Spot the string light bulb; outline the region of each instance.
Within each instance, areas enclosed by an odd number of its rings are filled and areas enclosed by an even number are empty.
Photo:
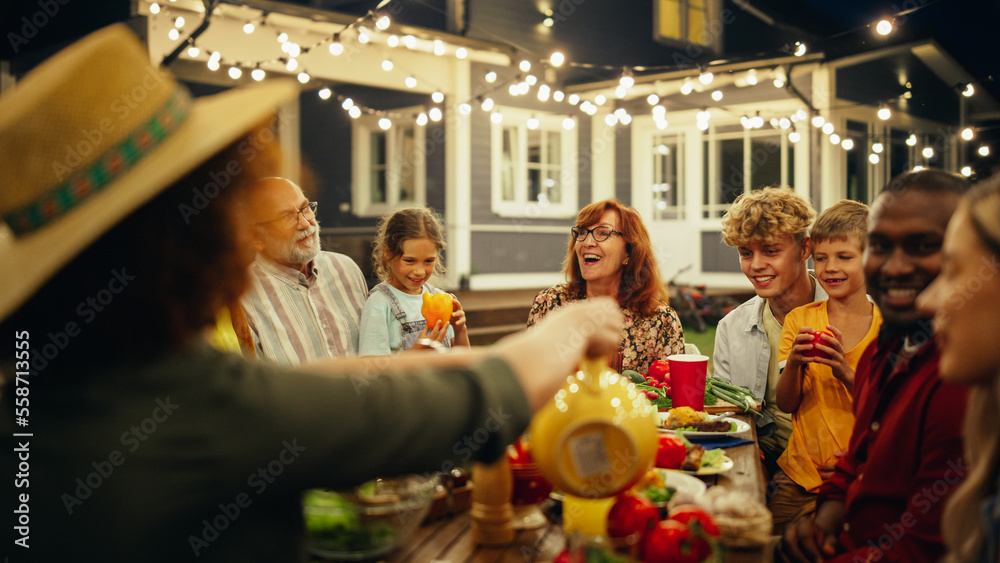
[[[487,97],[482,101],[481,106],[482,110],[487,112],[493,109],[494,105],[494,102],[492,98]]]
[[[242,28],[244,33],[249,35],[253,33],[255,29],[255,25],[251,22],[247,21]]]
[[[168,32],[168,37],[170,40],[175,41],[179,39],[180,35],[179,31],[175,28],[171,28]]]
[[[487,83],[493,83],[497,80],[497,75],[495,71],[490,71],[485,75],[485,79]]]
[[[916,135],[911,133],[907,139],[906,144],[911,147],[915,146],[917,143],[917,139]]]
[[[567,101],[568,101],[570,105],[576,105],[578,104],[580,100],[580,96],[577,94],[573,93],[568,96]]]
[[[537,77],[531,74],[530,74],[525,77],[525,83],[532,86],[537,83]]]
[[[344,99],[342,103],[342,108],[345,110],[350,110],[350,108],[354,107],[354,103],[352,98],[348,97],[349,98]]]
[[[356,119],[360,117],[362,112],[360,108],[356,105],[351,107],[348,111],[349,116],[352,118]]]
[[[619,99],[624,99],[628,94],[628,89],[620,84],[615,91],[615,96]]]
[[[868,159],[871,164],[875,165],[879,164],[880,160],[879,154],[871,153],[868,158]]]
[[[565,56],[562,52],[556,51],[549,56],[549,63],[555,67],[559,67],[563,65],[565,61]]]
[[[975,91],[974,87],[972,83],[967,83],[962,93],[962,95],[966,97],[970,97],[974,95]]]
[[[445,97],[443,93],[439,91],[436,91],[432,93],[431,97],[433,102],[435,103],[439,103],[443,102],[444,98]]]
[[[385,117],[381,117],[378,122],[379,127],[383,130],[389,130],[392,125],[391,119]]]
[[[786,130],[790,128],[791,126],[791,121],[789,118],[783,117],[779,119],[779,127]]]
[[[188,49],[187,51],[187,55],[192,58],[194,58],[198,57],[200,53],[200,49],[196,46],[195,45],[191,45]]]
[[[565,98],[565,94],[560,90],[557,90],[553,92],[552,97],[554,101],[558,102],[562,102]]]
[[[390,71],[395,67],[390,59],[384,59],[381,63],[381,68],[385,71]]]
[[[399,36],[393,34],[388,36],[386,40],[388,46],[394,48],[398,46],[400,42]]]
[[[789,133],[788,137],[789,141],[793,143],[797,143],[801,138],[801,134],[797,131],[793,130]]]
[[[968,141],[972,140],[974,137],[974,132],[971,127],[967,127],[961,131],[961,139]]]
[[[635,83],[635,81],[631,71],[625,67],[619,81],[619,85],[627,89],[633,87]]]
[[[417,79],[412,75],[407,77],[404,81],[405,85],[409,88],[415,88],[417,85]]]
[[[344,47],[339,38],[338,35],[334,40],[329,46],[329,50],[331,54],[337,56],[341,55],[344,51]]]
[[[471,112],[471,105],[467,103],[463,103],[459,105],[459,112],[463,115],[469,115]]]
[[[503,122],[503,115],[499,112],[495,112],[491,113],[490,118],[491,122],[495,124],[499,124]]]
[[[659,96],[655,93],[648,96],[647,97],[647,101],[651,106],[655,106],[660,100]]]
[[[160,12],[160,8],[159,4],[154,2],[154,3],[150,4],[149,9],[150,13],[155,15],[159,13]]]
[[[256,81],[261,81],[265,78],[266,74],[264,70],[258,67],[251,71],[251,78]],[[322,97],[322,94],[319,95]]]
[[[927,159],[930,159],[934,157],[934,151],[932,147],[924,147],[922,150],[922,156]]]
[[[537,96],[540,101],[548,101],[551,91],[550,86],[542,84],[539,88]]]
[[[468,54],[468,50],[464,47],[458,47],[455,51],[455,56],[459,59],[463,59],[467,58]]]
[[[174,26],[177,28],[183,28],[185,23],[185,20],[183,16],[178,16],[174,21]]]
[[[964,176],[969,177],[972,175],[972,167],[967,165],[962,167],[961,172]]]
[[[807,48],[805,44],[801,42],[796,42],[795,44],[796,48],[794,52],[794,56],[800,57],[806,54]]]
[[[598,94],[594,99],[594,103],[598,105],[603,105],[607,101],[605,96],[601,94]]]
[[[241,78],[242,72],[240,68],[234,66],[229,68],[228,73],[230,77],[235,80]]]
[[[885,36],[889,35],[893,30],[893,26],[891,21],[887,19],[882,19],[877,22],[875,29],[879,35]]]
[[[441,109],[437,107],[432,107],[428,112],[430,119],[435,122],[439,122],[443,116]]]
[[[527,60],[523,60],[519,62],[519,67],[522,72],[526,72],[530,70],[531,66],[531,62]]]
[[[813,126],[818,128],[823,126],[825,122],[825,118],[817,112],[812,118],[811,122]]]
[[[296,59],[294,58],[289,58],[289,59],[286,64],[286,69],[290,72],[294,71],[298,67],[298,63]]]
[[[276,40],[277,42],[282,44],[288,41],[288,34],[284,32],[282,32],[277,35]]]
[[[321,99],[325,100],[329,99],[332,95],[332,91],[330,88],[326,87],[318,91],[318,95]]]
[[[402,40],[404,46],[410,49],[414,49],[417,44],[417,40],[415,36],[411,35],[405,35]]]
[[[835,128],[832,122],[827,122],[822,126],[822,130],[824,134],[829,135],[833,133]]]
[[[841,139],[839,135],[835,133],[830,135],[829,139],[832,145],[840,145],[841,141]]]
[[[989,146],[987,145],[982,145],[978,150],[978,154],[983,157],[989,156],[990,152]]]
[[[723,92],[720,90],[716,90],[712,92],[711,96],[714,101],[721,101],[723,98]]]
[[[687,95],[691,94],[694,88],[693,84],[690,78],[685,78],[681,86],[680,87],[680,91],[683,95]]]
[[[424,126],[426,125],[428,121],[428,117],[427,113],[422,112],[417,115],[416,120],[416,124],[419,126]]]
[[[533,115],[526,120],[526,125],[529,130],[537,130],[540,125],[540,120]]]
[[[841,147],[845,150],[849,151],[853,149],[855,145],[854,141],[850,138],[846,138],[841,142]]]
[[[758,82],[758,78],[755,69],[751,69],[748,73],[746,79],[748,85],[756,85]]]
[[[883,152],[884,148],[883,144],[880,142],[876,142],[872,144],[872,151],[875,153],[881,154]]]
[[[575,128],[576,122],[572,117],[565,117],[562,123],[563,128],[568,131]]]
[[[712,83],[714,79],[714,74],[711,72],[704,72],[699,75],[698,79],[703,85],[707,85]]]
[[[891,110],[887,104],[881,104],[877,112],[878,119],[885,121],[891,118],[892,113]]]
[[[369,34],[367,28],[361,26],[358,31],[357,38],[358,42],[364,44],[368,43],[371,39]]]
[[[388,15],[384,15],[376,20],[375,25],[377,29],[384,31],[391,25],[391,21]]]

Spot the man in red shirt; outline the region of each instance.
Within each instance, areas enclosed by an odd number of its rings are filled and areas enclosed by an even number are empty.
[[[967,470],[961,451],[966,391],[938,380],[938,353],[930,320],[921,316],[916,307],[916,298],[941,271],[941,245],[947,224],[968,184],[964,178],[940,171],[926,170],[898,175],[881,191],[870,209],[868,248],[864,265],[869,292],[883,313],[884,324],[877,341],[871,344],[858,364],[854,390],[855,423],[847,452],[842,456],[831,477],[820,486],[816,514],[804,517],[785,531],[777,560],[799,562],[825,560],[847,563],[875,561],[932,562],[944,555],[940,521],[945,502]]]

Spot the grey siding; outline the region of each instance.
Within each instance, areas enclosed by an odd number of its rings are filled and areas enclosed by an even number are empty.
[[[557,272],[561,270],[569,236],[563,234],[513,233],[501,233],[473,232],[472,237],[472,273],[477,274],[495,274]]]
[[[720,273],[740,273],[738,255],[735,249],[722,242],[720,233],[715,231],[701,232],[701,266],[703,272]]]

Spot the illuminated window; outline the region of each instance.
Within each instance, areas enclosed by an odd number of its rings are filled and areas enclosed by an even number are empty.
[[[352,199],[354,213],[360,216],[378,216],[400,207],[425,205],[426,153],[424,147],[425,127],[417,126],[414,119],[399,116],[392,118],[392,126],[384,131],[378,124],[379,116],[365,115],[352,121],[353,147],[352,172]],[[419,113],[419,110],[400,110],[401,114],[409,115]]]
[[[657,41],[668,44],[685,43],[697,44],[721,52],[722,47],[723,25],[718,0],[654,0],[654,37]]]

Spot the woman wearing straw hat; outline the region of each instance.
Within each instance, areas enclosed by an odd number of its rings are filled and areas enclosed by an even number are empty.
[[[463,439],[491,430],[470,455],[491,461],[527,426],[531,411],[549,399],[584,353],[607,354],[617,347],[622,321],[610,299],[568,309],[527,337],[517,334],[489,349],[375,360],[340,360],[300,372],[246,361],[208,348],[201,335],[221,309],[244,290],[253,248],[237,207],[241,188],[257,177],[273,174],[273,155],[243,150],[277,107],[297,95],[294,86],[280,80],[193,101],[171,76],[151,69],[146,51],[124,27],[116,26],[94,33],[41,65],[0,102],[0,164],[5,180],[0,195],[0,307],[2,391],[0,444],[17,469],[8,481],[10,548],[40,561],[170,561],[189,560],[284,561],[296,558],[302,534],[299,495],[304,488],[351,486],[374,476],[451,468]],[[232,178],[225,189],[211,183],[223,170]]]

